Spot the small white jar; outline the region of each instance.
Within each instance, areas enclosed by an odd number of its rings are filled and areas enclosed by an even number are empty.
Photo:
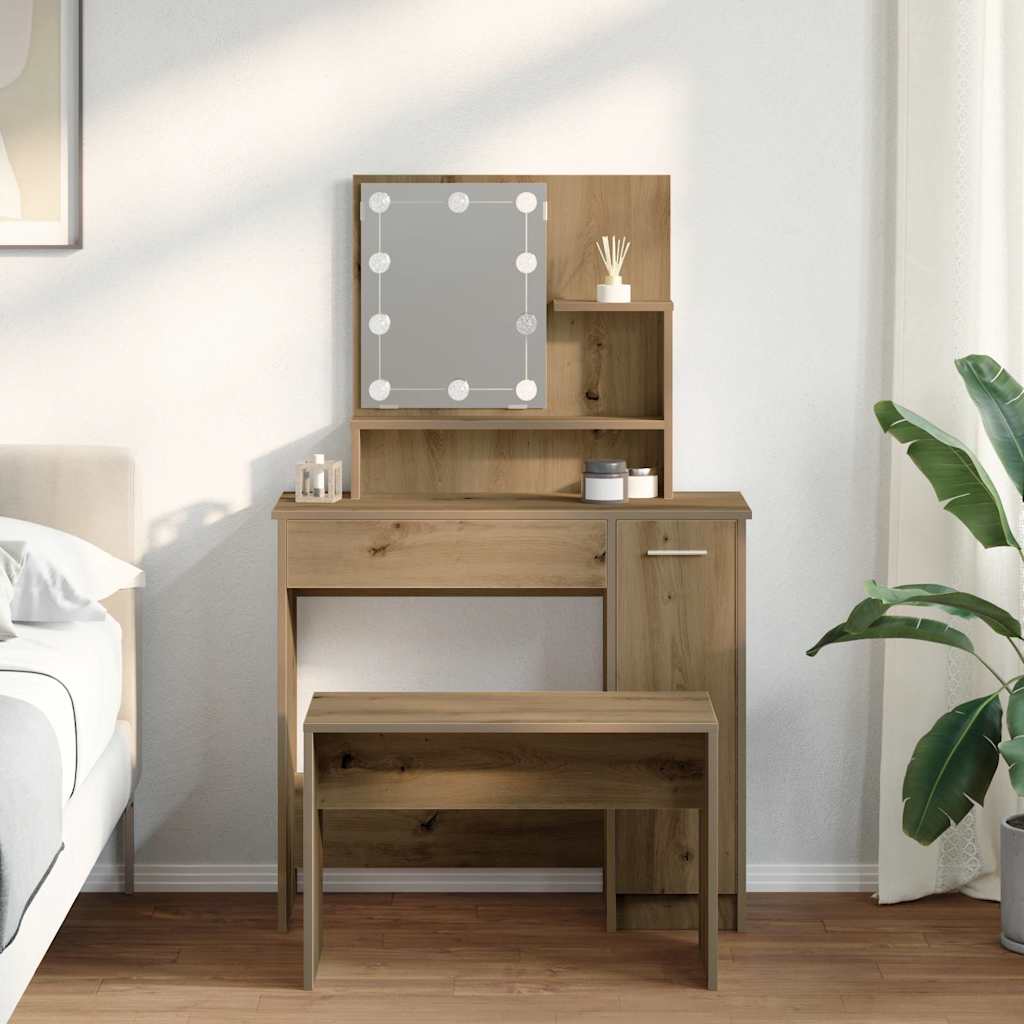
[[[623,502],[627,499],[629,478],[625,459],[587,459],[584,464],[581,486],[581,497],[584,502]]]
[[[650,499],[658,497],[658,475],[650,468],[637,468],[629,468],[628,489],[628,499]]]

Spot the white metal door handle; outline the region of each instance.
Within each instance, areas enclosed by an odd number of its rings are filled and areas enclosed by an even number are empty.
[[[693,557],[706,556],[709,552],[706,550],[664,549],[650,549],[645,552],[648,557]]]

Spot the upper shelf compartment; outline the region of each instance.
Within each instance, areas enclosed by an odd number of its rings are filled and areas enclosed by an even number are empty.
[[[637,300],[626,303],[603,303],[592,300],[555,298],[549,305],[554,312],[671,312],[673,308],[673,302],[669,300]]]

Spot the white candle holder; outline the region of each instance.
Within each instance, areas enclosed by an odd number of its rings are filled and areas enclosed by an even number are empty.
[[[342,470],[343,464],[341,460],[326,460],[323,454],[315,454],[305,461],[297,464],[295,499],[296,503],[333,503],[343,499],[342,480]]]

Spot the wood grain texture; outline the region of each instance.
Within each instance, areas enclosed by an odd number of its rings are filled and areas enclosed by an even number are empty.
[[[434,807],[414,810],[384,811],[324,811],[322,824],[324,866],[330,868],[582,868],[601,866],[603,812],[569,810],[546,811],[440,810]],[[301,814],[296,824],[296,849],[301,849]]]
[[[548,413],[553,416],[584,417],[646,417],[664,420],[663,392],[664,370],[663,357],[664,317],[658,314],[636,315],[626,313],[564,312],[550,315],[547,353],[548,377]]]
[[[747,753],[746,690],[746,522],[740,521],[735,524],[736,534],[735,602],[736,606],[735,634],[736,712],[735,724],[736,734],[735,814],[736,822],[735,830],[737,882],[736,889],[736,929],[745,929],[747,895],[745,882],[747,858],[746,845],[747,817]]]
[[[360,430],[413,431],[436,430],[444,431],[517,430],[661,430],[665,425],[659,413],[648,416],[634,416],[603,414],[587,415],[583,414],[551,415],[540,413],[522,414],[514,420],[495,419],[491,416],[467,417],[459,419],[446,419],[428,414],[426,415],[405,415],[392,418],[356,417],[351,422]],[[493,412],[493,410],[476,410],[481,413]]]
[[[297,598],[287,587],[288,562],[287,521],[278,523],[277,554],[277,737],[278,741],[277,764],[277,854],[279,909],[278,926],[282,931],[287,929],[295,896],[295,865],[291,841],[295,819],[294,786],[293,782],[296,771],[297,729],[297,636],[296,632]]]
[[[603,303],[595,300],[583,299],[569,299],[555,298],[550,301],[549,306],[553,312],[589,312],[607,314],[622,312],[628,313],[671,312],[674,305],[671,300],[638,300],[625,303]]]
[[[700,918],[699,896],[695,894],[620,894],[618,898],[617,912],[620,927],[624,929],[649,930],[669,930],[694,929],[698,927]],[[719,928],[723,930],[737,930],[736,894],[720,892],[718,902],[719,909],[718,918]]]
[[[522,175],[358,175],[353,176],[352,199],[352,273],[354,360],[353,409],[361,409],[360,339],[362,331],[360,254],[361,250],[360,187],[364,182],[484,182],[531,181],[547,183],[549,216],[547,224],[547,293],[551,298],[593,300],[596,285],[604,273],[593,242],[612,225],[633,242],[626,271],[634,301],[654,300],[659,303],[669,298],[671,274],[670,261],[671,239],[670,199],[671,185],[670,176]],[[445,410],[458,416],[463,410]]]
[[[706,692],[623,692],[566,691],[448,692],[317,692],[312,698],[304,725],[304,733],[461,733],[616,734],[659,733],[681,734],[704,733],[718,729],[717,717]]]
[[[378,495],[411,494],[424,496],[455,494],[554,494],[579,495],[583,460],[590,458],[624,458],[630,466],[659,466],[662,459],[663,430],[458,430],[396,431],[363,429],[358,433],[361,446],[361,500]]]
[[[737,1024],[1018,1024],[1024,961],[999,947],[999,905],[953,895],[879,908],[868,894],[751,894],[748,932],[721,934],[719,992],[705,992],[694,934],[635,931],[607,935],[601,894],[328,894],[324,901],[325,941],[316,993],[300,988],[301,933],[277,934],[273,894],[137,894],[84,894],[71,910],[13,1018],[13,1024],[238,1024],[265,1021],[275,1024],[479,1024],[498,1021],[519,1024]]]
[[[670,381],[672,304],[667,299],[670,276],[670,180],[668,176],[356,176],[353,180],[353,266],[354,408],[363,420],[401,418],[405,411],[362,406],[361,374],[360,187],[363,182],[545,181],[548,185],[547,294],[555,297],[547,316],[547,408],[541,418],[612,416],[665,418],[665,381]],[[671,453],[662,436],[632,440],[609,438],[610,448],[579,436],[534,447],[530,438],[509,441],[506,430],[473,441],[441,433],[417,445],[392,433],[368,436],[364,426],[353,431],[353,494],[360,498],[375,493],[461,491],[527,491],[551,493],[578,488],[579,465],[583,458],[624,454],[632,465],[658,467],[671,478]],[[632,239],[628,276],[636,302],[611,306],[593,302],[594,287],[603,273],[592,244],[611,223]],[[523,412],[516,410],[435,409],[434,419],[482,427],[483,420],[516,422],[515,430],[523,430]],[[550,422],[547,429],[573,429]],[[507,465],[494,466],[503,457]]]
[[[408,494],[377,495],[328,507],[296,504],[292,492],[283,492],[272,513],[274,519],[311,520],[376,519],[402,513],[416,513],[410,518],[423,519],[482,518],[487,519],[532,518],[611,519],[652,519],[660,514],[668,518],[725,519],[748,519],[751,515],[750,509],[740,492],[677,492],[669,499],[639,499],[616,505],[598,505],[582,503],[576,495],[453,493],[424,496]]]
[[[303,811],[304,827],[304,884],[303,917],[304,942],[303,949],[303,986],[308,991],[313,989],[321,955],[323,934],[322,890],[323,878],[323,845],[320,825],[321,816],[318,810],[319,794],[319,781],[315,766],[319,752],[317,736],[306,737],[304,752],[304,776],[305,782]]]
[[[701,735],[576,733],[357,733],[349,734],[316,732],[318,810],[392,810],[420,807],[429,801],[437,809],[489,809],[530,810],[677,807],[702,807],[705,793],[705,738]]]
[[[718,868],[719,814],[718,805],[719,771],[706,770],[703,777],[704,791],[698,812],[700,820],[699,863],[700,871],[699,896],[699,944],[702,951],[707,988],[715,991],[718,986]],[[718,734],[716,730],[706,736],[705,755],[710,766],[718,763]]]
[[[616,867],[617,859],[615,846],[616,838],[615,811],[605,811],[603,816],[604,822],[604,851],[602,880],[607,932],[615,932],[618,928],[616,876]]]
[[[575,522],[535,520],[490,522],[470,521],[381,520],[353,522],[289,521],[287,579],[289,588],[432,589],[479,587],[497,589],[538,588],[595,590],[605,586],[606,524],[597,521]]]
[[[736,536],[733,522],[687,522],[662,520],[621,522],[617,526],[618,690],[709,691],[720,722],[720,891],[734,894],[743,883],[737,857],[737,704],[735,651],[736,633]],[[693,812],[618,813],[618,893],[697,893],[700,872],[698,819]],[[706,550],[707,556],[688,558],[648,558],[645,552],[657,549]]]
[[[382,812],[374,818],[380,830],[368,830],[366,818],[336,811],[328,815],[325,827],[325,862],[332,866],[521,866],[582,867],[602,864],[602,835],[596,815],[570,811],[555,823],[556,812],[499,812],[505,829],[497,829],[489,812],[448,811],[437,841],[414,820],[416,812]],[[282,496],[273,513],[279,523],[370,524],[409,519],[431,522],[498,522],[536,520],[598,524],[607,531],[605,622],[605,686],[615,688],[618,662],[616,523],[666,519],[700,523],[709,520],[743,520],[751,514],[742,496],[734,492],[686,492],[667,500],[635,501],[619,506],[588,506],[568,496],[442,496],[426,499],[414,496],[381,496],[328,507],[297,506],[289,493]],[[300,593],[364,593],[387,594],[430,593],[576,593],[581,591],[527,586],[510,591],[501,588],[452,586],[435,590],[407,585],[403,579],[390,587],[287,589],[282,575],[279,594],[280,652],[291,652],[290,659],[279,660],[279,712],[282,731],[280,805],[285,808],[278,825],[287,860],[281,855],[282,922],[289,916],[284,904],[292,899],[296,863],[302,859],[302,844],[282,837],[296,834],[298,802],[281,797],[291,768],[291,791],[295,793],[295,772],[286,761],[291,754],[286,737],[297,728],[294,700],[294,651],[296,596]],[[652,846],[675,843],[677,836],[670,834],[652,839]],[[735,644],[743,644],[743,623],[737,614]],[[647,622],[641,617],[632,620],[638,629],[647,630]],[[737,555],[737,589],[744,570]],[[737,675],[742,670],[741,653],[736,655]],[[742,808],[738,805],[734,821],[741,821]],[[695,853],[681,852],[696,864]],[[427,806],[422,821],[435,812]],[[627,923],[633,917],[627,908],[623,916]],[[723,810],[722,821],[727,828],[730,820]],[[346,835],[345,820],[355,823]],[[742,837],[737,835],[737,852],[742,849]],[[735,799],[743,800],[739,784]],[[619,906],[629,896],[618,895]]]
[[[321,955],[323,857],[322,812],[332,810],[398,810],[431,804],[441,809],[506,809],[510,810],[695,808],[700,818],[700,915],[699,944],[707,989],[717,989],[718,723],[707,693],[470,693],[346,693],[314,694],[305,721],[304,822],[306,885],[304,988],[313,989]],[[615,821],[608,817],[605,826],[605,902],[608,930],[615,931]],[[638,720],[654,720],[656,732],[647,732]]]

